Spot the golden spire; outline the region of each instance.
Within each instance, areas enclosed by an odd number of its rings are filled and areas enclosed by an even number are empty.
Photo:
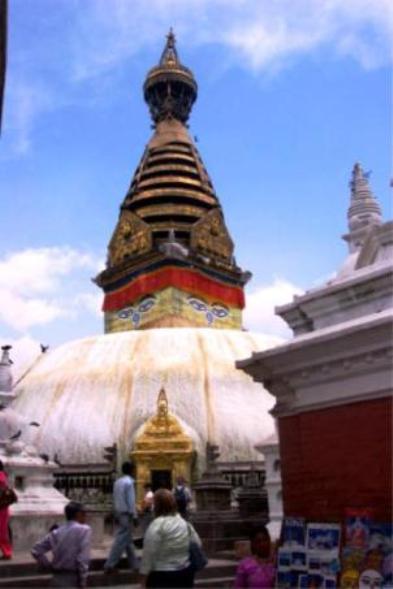
[[[165,46],[158,65],[154,67],[149,71],[144,84],[144,97],[149,107],[152,118],[155,124],[161,121],[171,119],[175,119],[183,123],[187,121],[193,104],[197,96],[197,85],[194,77],[192,71],[188,68],[181,64],[177,52],[174,32],[170,28]]]
[[[172,67],[179,64],[178,54],[176,48],[176,41],[175,36],[171,27],[167,36],[167,41],[159,62],[160,67]]]
[[[109,244],[107,267],[95,280],[106,294],[103,306],[106,332],[157,327],[198,327],[237,328],[241,326],[241,310],[244,305],[243,286],[250,276],[238,267],[233,254],[234,245],[226,226],[221,206],[200,155],[187,129],[187,121],[197,94],[197,85],[192,71],[182,64],[177,52],[175,36],[171,28],[158,64],[148,72],[144,85],[144,96],[150,110],[155,130],[145,150],[120,210],[119,220]],[[162,415],[168,411],[165,390],[160,397]]]
[[[162,386],[158,395],[157,400],[157,416],[160,421],[165,421],[165,423],[168,419],[168,415],[169,411],[168,406],[168,401],[165,390]]]

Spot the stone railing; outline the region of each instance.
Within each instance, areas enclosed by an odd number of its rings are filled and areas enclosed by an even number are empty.
[[[247,485],[251,476],[255,478],[255,482],[259,487],[263,487],[265,483],[265,467],[263,462],[242,462],[230,463],[218,462],[217,465],[219,470],[226,480],[231,483],[232,489],[236,492],[238,489]]]

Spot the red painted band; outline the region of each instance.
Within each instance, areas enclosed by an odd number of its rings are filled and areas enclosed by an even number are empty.
[[[151,274],[140,276],[126,286],[114,292],[108,293],[104,296],[103,311],[116,311],[133,302],[144,295],[151,294],[158,290],[168,287],[174,287],[199,296],[206,296],[222,303],[239,308],[244,308],[245,304],[244,293],[242,287],[234,287],[225,285],[206,277],[195,271],[171,267],[158,270]]]

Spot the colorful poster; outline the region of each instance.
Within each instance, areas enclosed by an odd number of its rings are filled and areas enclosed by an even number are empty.
[[[291,571],[289,570],[286,571],[278,570],[277,577],[277,586],[281,589],[291,589],[295,586],[296,587],[297,586],[293,584],[293,577]]]
[[[333,576],[325,576],[324,579],[324,586],[323,584],[324,589],[337,589],[337,576],[335,575]]]
[[[298,578],[298,589],[308,589],[308,574],[300,574]]]
[[[308,551],[318,550],[319,551],[329,551],[339,554],[341,528],[339,524],[317,523],[312,523],[307,525],[307,539],[306,546]]]
[[[346,510],[345,543],[342,553],[342,569],[340,585],[344,589],[366,589],[393,588],[393,556],[392,525],[388,523],[382,523],[372,522],[372,509],[350,509]]]
[[[320,588],[323,589],[337,589],[337,581],[336,576],[328,577],[324,576],[317,573],[313,573],[309,574],[303,574],[299,575],[298,580],[297,588],[300,589]]]
[[[299,580],[299,575],[307,571],[307,560],[305,548],[305,532],[306,528],[304,519],[300,518],[285,518],[283,524],[281,539],[282,546],[278,551],[277,565],[278,563],[277,585],[282,589],[297,587]]]
[[[319,587],[333,589],[337,586],[337,574],[340,569],[339,552],[341,533],[341,526],[338,524],[324,523],[312,523],[307,526],[306,542],[308,577],[309,587]]]
[[[324,584],[324,578],[321,574],[317,573],[309,573],[308,576],[308,588],[311,589],[316,589],[323,588]]]
[[[305,548],[300,547],[292,551],[291,568],[296,570],[299,571],[306,571],[307,569],[307,556]]]
[[[305,529],[306,531],[305,520],[302,518],[285,518],[283,523],[282,534],[282,545],[286,547],[291,547],[293,548],[305,545]]]
[[[284,547],[278,549],[278,556],[277,560],[278,564],[278,569],[282,571],[285,571],[290,570],[292,561],[292,553]]]
[[[372,517],[372,509],[347,509],[345,515],[346,520],[345,523],[345,546],[348,547],[360,550],[365,550],[369,544],[370,528]]]

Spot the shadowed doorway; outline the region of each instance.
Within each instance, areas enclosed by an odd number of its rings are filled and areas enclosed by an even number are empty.
[[[170,470],[151,470],[151,478],[152,488],[153,492],[160,488],[165,488],[171,490],[173,485],[172,484],[172,474]]]

